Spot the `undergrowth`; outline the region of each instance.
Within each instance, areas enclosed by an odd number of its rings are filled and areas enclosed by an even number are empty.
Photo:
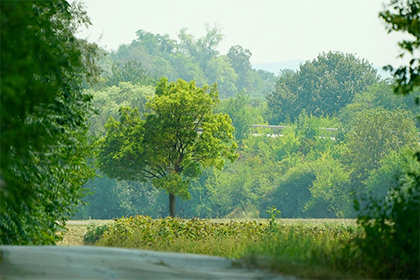
[[[87,230],[83,237],[85,245],[92,245],[96,243],[108,229],[108,224],[103,224],[91,223],[87,226]]]
[[[335,222],[319,222],[285,223],[276,219],[276,210],[272,208],[272,215],[268,222],[246,221],[213,222],[209,220],[202,220],[198,219],[186,220],[175,218],[155,219],[145,216],[139,216],[119,219],[109,225],[96,245],[164,251],[204,254],[234,258],[239,258],[249,265],[261,268],[267,268],[304,278],[354,279],[362,276],[347,273],[347,269],[346,243],[358,235],[359,231],[354,222],[339,221]]]

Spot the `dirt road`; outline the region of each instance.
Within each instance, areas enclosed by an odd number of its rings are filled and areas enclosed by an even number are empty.
[[[238,261],[225,258],[192,254],[158,252],[141,250],[87,246],[62,247],[56,246],[0,246],[0,279],[4,280],[15,279],[123,279],[169,279],[223,279],[227,280],[234,279],[264,279],[291,280],[296,278],[256,269],[245,268]]]

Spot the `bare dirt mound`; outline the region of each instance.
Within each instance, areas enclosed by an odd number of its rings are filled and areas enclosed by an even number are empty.
[[[0,278],[4,280],[13,279],[227,279],[271,279],[284,280],[297,278],[281,275],[264,270],[245,268],[238,261],[225,258],[192,254],[159,252],[140,250],[89,246],[71,247],[47,246],[0,246]]]

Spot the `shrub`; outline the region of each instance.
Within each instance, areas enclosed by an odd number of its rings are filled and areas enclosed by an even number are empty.
[[[102,246],[110,246],[164,251],[196,253],[234,258],[239,258],[249,264],[265,268],[270,268],[288,274],[293,274],[299,277],[314,278],[355,279],[356,275],[349,273],[342,269],[349,256],[341,254],[346,244],[360,233],[353,221],[333,220],[287,220],[275,219],[280,213],[274,206],[267,210],[270,217],[267,221],[232,221],[227,222],[221,221],[195,219],[189,220],[184,220],[177,218],[153,219],[146,216],[139,216],[119,219],[110,225],[108,230],[96,244]]]
[[[420,202],[420,174],[409,174],[396,188],[392,189],[387,197],[379,200],[371,198],[369,203],[360,213],[358,217],[358,223],[363,228],[364,236],[358,238],[354,241],[357,248],[360,248],[360,258],[364,260],[360,267],[371,276],[375,278],[420,279],[419,260],[419,245],[420,212],[419,208]]]
[[[194,219],[190,220],[184,220],[177,218],[153,219],[147,216],[137,216],[135,217],[125,218],[119,219],[110,225],[108,230],[97,243],[97,245],[145,249],[163,251],[185,252],[216,255],[230,257],[239,257],[239,253],[245,244],[261,238],[267,230],[269,224],[253,222],[211,222],[207,220]]]
[[[90,223],[87,227],[87,231],[84,235],[83,237],[84,239],[84,243],[87,245],[94,245],[103,235],[108,229],[109,228],[108,224],[104,224]]]

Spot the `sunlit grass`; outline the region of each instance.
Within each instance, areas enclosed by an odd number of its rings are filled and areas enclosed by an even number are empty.
[[[333,279],[353,279],[362,277],[349,269],[348,260],[349,256],[346,246],[349,240],[356,237],[360,232],[354,220],[316,219],[276,219],[238,220],[220,219],[214,220],[153,219],[143,216],[132,217],[120,219],[110,224],[108,230],[96,244],[100,246],[110,246],[161,251],[205,254],[240,259],[248,265],[262,268],[266,268],[303,278]]]

